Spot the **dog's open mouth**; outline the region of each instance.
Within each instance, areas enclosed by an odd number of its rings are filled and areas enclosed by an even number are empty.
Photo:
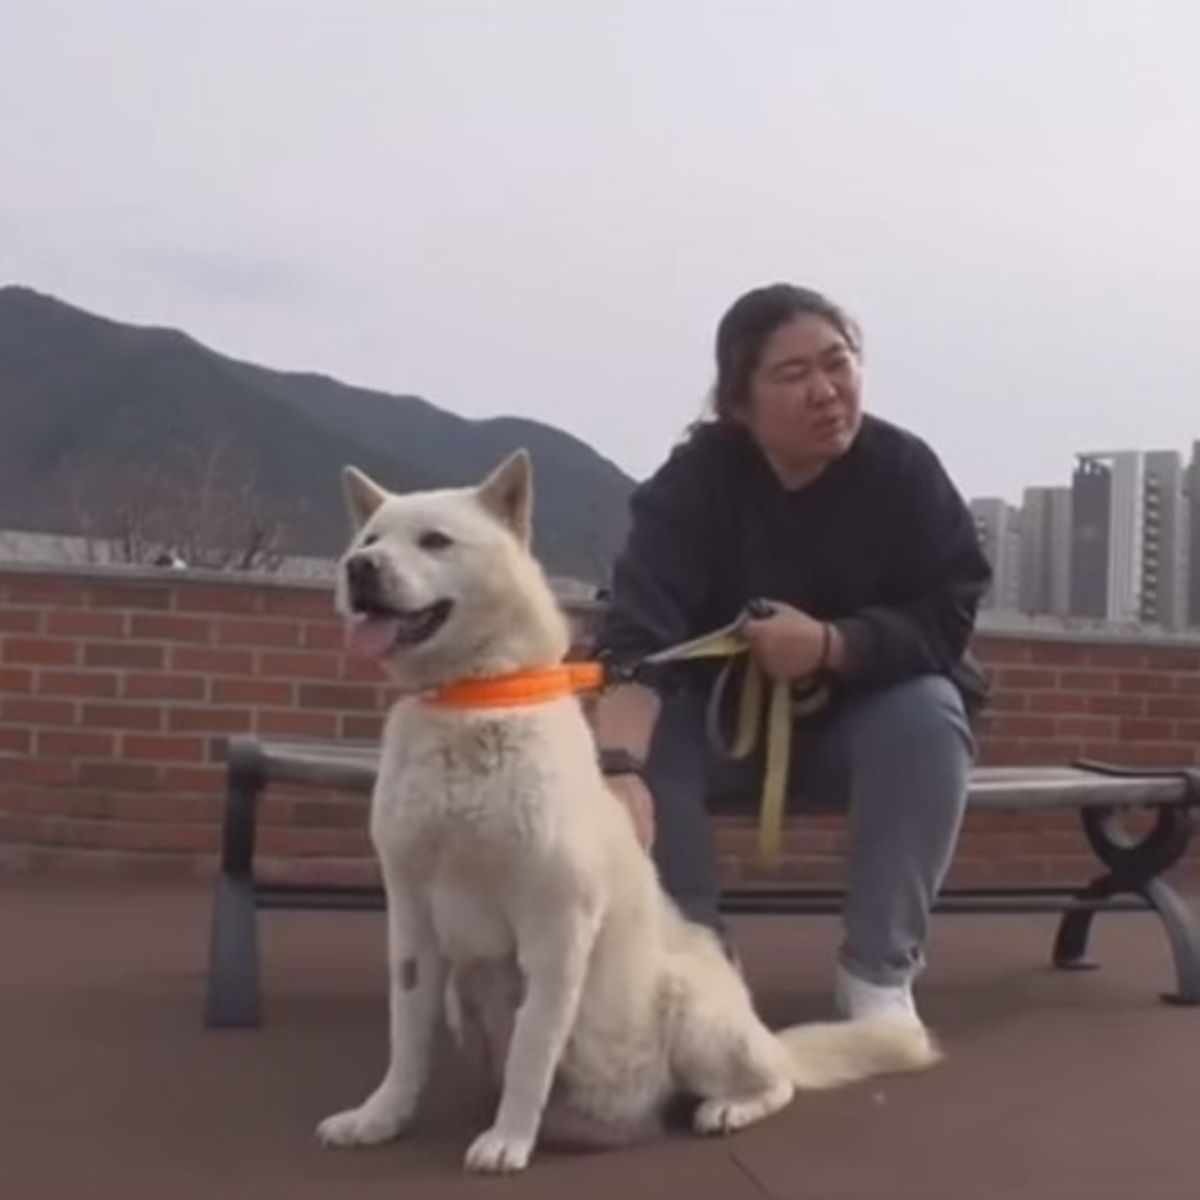
[[[442,600],[423,608],[407,610],[376,606],[356,608],[350,619],[347,630],[347,645],[352,652],[367,657],[381,657],[394,650],[412,648],[426,641],[440,629],[449,616],[453,606],[450,600]]]

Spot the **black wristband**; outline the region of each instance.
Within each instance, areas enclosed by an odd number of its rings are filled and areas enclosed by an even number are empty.
[[[621,748],[599,750],[599,763],[602,773],[606,776],[633,774],[642,776],[645,766],[630,752]]]

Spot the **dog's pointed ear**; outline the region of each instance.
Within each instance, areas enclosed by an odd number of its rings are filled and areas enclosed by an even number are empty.
[[[350,518],[355,529],[360,528],[373,514],[388,497],[389,493],[356,468],[352,466],[345,466],[342,471],[342,488]]]
[[[508,527],[526,548],[531,541],[533,497],[533,478],[532,463],[528,452],[522,448],[514,452],[477,487],[476,495],[483,507]]]

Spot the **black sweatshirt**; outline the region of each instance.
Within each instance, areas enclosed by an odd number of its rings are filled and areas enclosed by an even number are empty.
[[[846,657],[839,686],[856,690],[873,689],[930,671],[951,677],[972,709],[982,699],[984,684],[967,651],[980,599],[991,582],[991,569],[979,546],[972,516],[934,452],[917,436],[867,414],[851,448],[806,487],[785,490],[750,436],[737,425],[702,425],[632,497],[630,535],[614,566],[610,605],[598,637],[598,650],[622,662],[710,631],[734,619],[752,597],[780,600],[836,625],[845,639]],[[686,682],[691,667],[673,673]]]

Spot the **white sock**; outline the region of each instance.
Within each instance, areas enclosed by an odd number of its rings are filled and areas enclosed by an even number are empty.
[[[903,1017],[920,1022],[913,997],[911,983],[895,985],[879,985],[858,977],[839,964],[836,975],[834,998],[836,1008],[844,1018],[852,1020],[886,1016]]]

